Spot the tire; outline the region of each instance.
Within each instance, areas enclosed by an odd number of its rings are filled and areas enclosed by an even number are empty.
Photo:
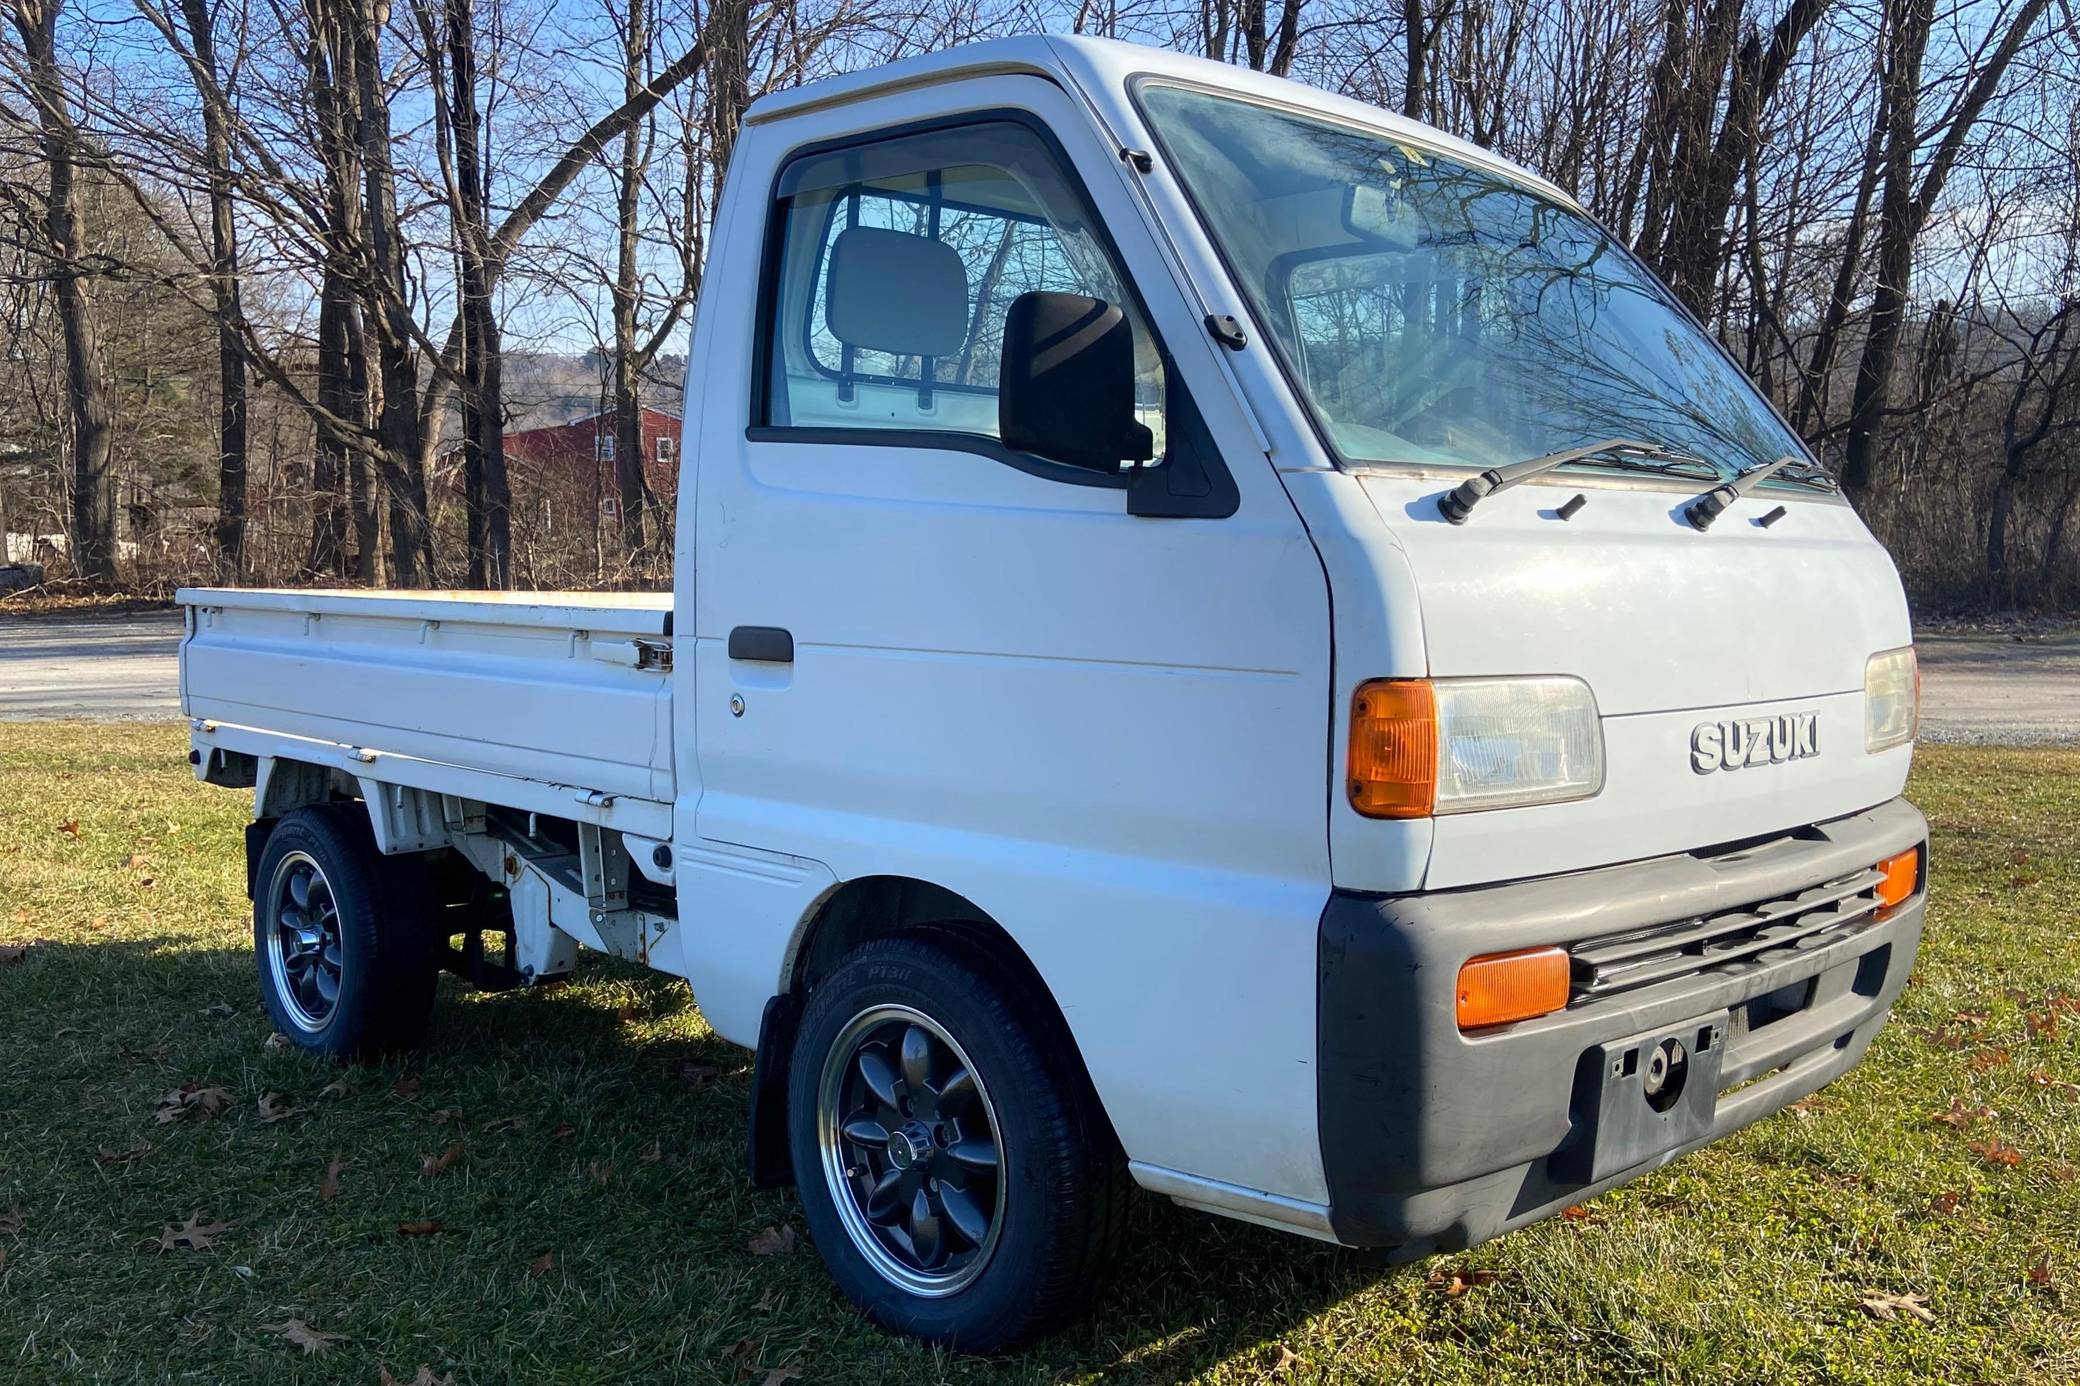
[[[377,851],[364,808],[356,802],[299,808],[284,816],[268,837],[254,876],[254,950],[261,997],[278,1033],[308,1052],[344,1059],[413,1047],[422,1041],[430,1018],[438,972],[428,923],[424,874],[415,858],[386,858]]]
[[[1056,1326],[1082,1310],[1102,1289],[1116,1258],[1131,1189],[1123,1158],[1060,1024],[1020,998],[1020,985],[982,949],[953,932],[870,941],[850,955],[809,995],[791,1060],[788,1087],[789,1141],[806,1223],[836,1282],[850,1299],[883,1326],[961,1350],[987,1354]],[[973,1085],[952,1081],[965,1069]]]

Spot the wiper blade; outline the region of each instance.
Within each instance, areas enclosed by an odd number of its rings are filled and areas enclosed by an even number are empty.
[[[1705,531],[1730,506],[1764,480],[1787,467],[1804,464],[1806,459],[1796,455],[1785,455],[1769,463],[1741,473],[1733,479],[1714,488],[1692,502],[1683,512],[1688,523],[1697,531]]]
[[[1579,447],[1523,460],[1486,470],[1462,483],[1440,500],[1440,508],[1445,518],[1454,525],[1463,524],[1481,499],[1563,465],[1605,454],[1642,454],[1652,457],[1673,458],[1659,444],[1627,438],[1610,438]]]

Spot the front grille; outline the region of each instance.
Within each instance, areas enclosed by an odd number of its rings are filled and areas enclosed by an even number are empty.
[[[1571,1004],[1706,971],[1730,970],[1739,965],[1766,965],[1844,938],[1871,923],[1881,905],[1876,893],[1883,873],[1869,869],[1803,890],[1796,894],[1706,916],[1591,939],[1572,948]]]

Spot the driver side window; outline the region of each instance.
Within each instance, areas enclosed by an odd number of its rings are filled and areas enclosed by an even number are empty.
[[[1094,216],[1046,143],[1015,120],[986,120],[970,125],[895,137],[802,156],[782,170],[775,213],[776,278],[767,288],[764,324],[766,368],[759,423],[778,428],[950,433],[1000,441],[998,398],[1004,329],[1012,304],[1028,292],[1074,293],[1121,307],[1131,330],[1135,370],[1134,413],[1162,445],[1165,366],[1152,336],[1103,242],[1093,232]]]

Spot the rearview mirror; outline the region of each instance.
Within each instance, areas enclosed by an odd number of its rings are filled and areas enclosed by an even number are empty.
[[[1132,330],[1118,306],[1084,295],[1031,291],[1016,298],[1007,311],[1002,344],[999,403],[1000,436],[1006,446],[1064,464],[1098,472],[1118,473],[1123,462],[1142,462],[1153,456],[1153,435],[1135,416]]]

